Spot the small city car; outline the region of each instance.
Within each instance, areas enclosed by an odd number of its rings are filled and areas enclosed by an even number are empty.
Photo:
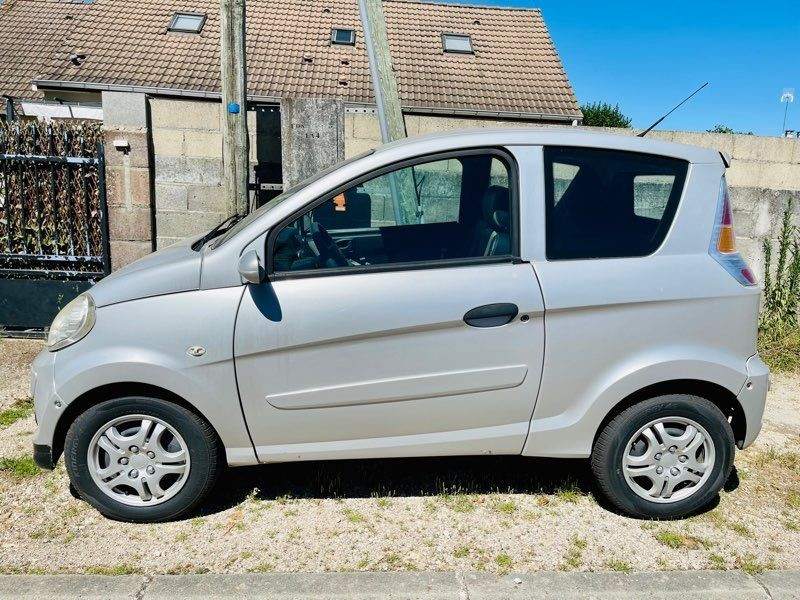
[[[588,459],[600,493],[620,512],[643,518],[673,518],[697,512],[713,501],[732,469],[735,447],[746,448],[760,431],[770,373],[755,351],[759,290],[752,272],[737,252],[725,174],[729,158],[716,151],[654,140],[560,128],[464,131],[405,140],[342,163],[294,186],[243,218],[232,218],[205,234],[154,253],[112,274],[67,305],[53,321],[46,349],[34,361],[31,382],[38,428],[33,436],[36,463],[51,469],[62,454],[72,484],[80,496],[110,518],[147,523],[178,518],[198,507],[224,467],[309,460],[458,455],[513,455]]]

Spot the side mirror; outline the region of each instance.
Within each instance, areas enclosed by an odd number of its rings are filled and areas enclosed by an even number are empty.
[[[243,278],[250,283],[259,284],[264,280],[265,274],[264,270],[260,263],[258,255],[255,250],[250,250],[242,255],[239,260],[238,267],[238,271]]]

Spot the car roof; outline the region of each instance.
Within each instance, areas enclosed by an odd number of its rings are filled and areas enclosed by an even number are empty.
[[[410,137],[381,146],[376,150],[376,154],[391,153],[403,154],[430,153],[474,147],[487,147],[525,145],[575,146],[637,152],[667,156],[682,159],[692,163],[720,163],[722,159],[718,150],[629,135],[623,135],[589,130],[579,127],[550,127],[530,126],[486,129],[471,129],[457,130]]]

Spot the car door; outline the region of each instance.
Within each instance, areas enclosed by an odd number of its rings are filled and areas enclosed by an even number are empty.
[[[276,228],[269,236],[267,281],[246,288],[236,320],[234,351],[242,406],[260,461],[391,456],[521,452],[539,386],[544,347],[542,295],[531,265],[519,260],[517,175],[512,158],[502,151],[471,151],[421,159],[367,176],[346,190],[335,190]],[[370,229],[393,229],[388,246],[375,253],[387,259],[373,264],[342,252],[344,235],[329,220],[328,244],[315,236],[322,228],[321,216],[332,212],[324,203],[341,203],[354,187],[369,198]],[[396,201],[409,202],[408,193],[423,214],[412,222],[396,223]],[[448,231],[438,240],[419,243],[429,225],[432,232]],[[410,176],[424,182],[411,188],[394,185]]]

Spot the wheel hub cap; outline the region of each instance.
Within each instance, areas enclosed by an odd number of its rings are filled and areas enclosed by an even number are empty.
[[[709,434],[701,425],[690,419],[682,417],[666,417],[652,421],[637,431],[629,440],[622,461],[622,468],[627,484],[639,496],[653,502],[670,503],[688,498],[702,488],[710,476],[713,469],[715,457],[714,445]]]
[[[117,418],[107,423],[96,432],[89,445],[88,454],[88,464],[92,478],[102,492],[117,501],[132,506],[150,506],[162,503],[175,496],[186,482],[191,467],[187,444],[173,427],[161,419],[145,415],[131,415]]]

